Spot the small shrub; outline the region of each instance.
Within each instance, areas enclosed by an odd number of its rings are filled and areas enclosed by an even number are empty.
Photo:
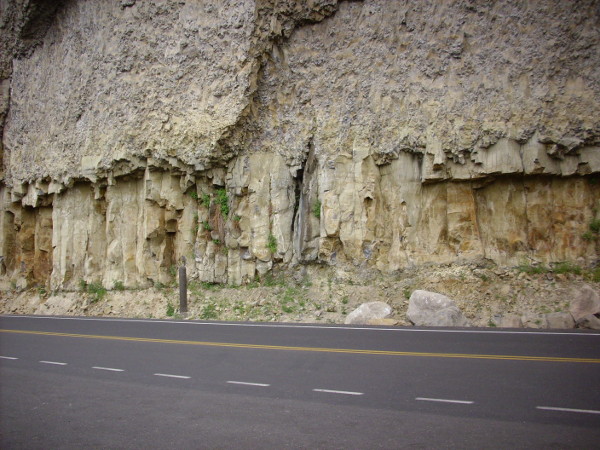
[[[528,274],[541,274],[546,273],[550,270],[549,269],[543,265],[534,266],[532,265],[520,265],[515,268],[520,272],[524,272]]]
[[[92,302],[93,303],[100,301],[106,294],[107,293],[107,289],[102,286],[102,284],[98,283],[90,283],[87,287],[87,291],[88,293],[93,295]]]
[[[125,290],[125,287],[122,281],[116,281],[113,286],[113,290],[121,291]]]
[[[275,254],[277,251],[277,242],[276,238],[273,234],[269,234],[267,243],[267,247],[271,253],[271,254]]]
[[[342,304],[348,304],[349,300],[348,296],[344,296],[341,301],[342,301]]]
[[[553,271],[554,273],[561,274],[572,273],[578,275],[582,275],[582,268],[569,262],[560,262],[554,266]]]
[[[227,193],[225,189],[218,189],[216,193],[216,203],[220,206],[220,210],[224,218],[227,218],[229,214],[229,207],[228,203],[229,201]]]
[[[203,229],[206,231],[212,231],[212,228],[208,221],[203,221],[202,224]]]
[[[600,232],[600,219],[595,219],[591,221],[589,225],[589,229],[594,233],[599,234]]]
[[[582,236],[583,239],[589,241],[591,241],[595,239],[595,237],[593,233],[589,231],[586,232],[582,234]]]
[[[221,241],[218,239],[213,239],[212,242],[216,245],[221,245]]]
[[[317,200],[313,203],[312,208],[312,212],[315,218],[320,219],[321,213],[321,208],[322,204],[320,200]]]
[[[169,317],[173,317],[175,313],[175,309],[173,304],[170,302],[168,302],[166,311],[166,315]]]
[[[591,276],[592,281],[596,282],[600,282],[600,267],[597,267],[592,271]]]
[[[210,208],[211,201],[210,196],[209,194],[202,194],[201,201],[202,205],[206,208]]]
[[[85,292],[87,292],[87,289],[88,285],[86,281],[82,279],[79,280],[79,285],[80,291]]]
[[[239,222],[241,220],[241,216],[237,215],[236,216],[235,215],[233,219],[235,222]]]
[[[167,287],[166,285],[159,281],[158,281],[154,283],[154,287],[161,290]]]
[[[171,265],[169,268],[169,273],[173,278],[176,277],[177,273],[177,267],[175,265]]]
[[[203,319],[217,319],[218,317],[218,313],[216,309],[216,305],[214,304],[210,303],[205,305],[204,306],[200,314],[200,318]]]
[[[189,195],[190,195],[191,198],[197,201],[198,201],[199,197],[198,198],[198,193],[194,190],[192,191],[191,191]]]

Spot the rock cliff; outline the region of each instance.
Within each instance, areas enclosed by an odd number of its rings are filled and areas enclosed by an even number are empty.
[[[351,271],[374,270],[388,273],[423,264],[488,259],[500,264],[571,261],[594,266],[600,250],[598,231],[589,230],[600,218],[600,3],[596,0],[530,2],[338,0],[199,0],[89,1],[0,0],[0,113],[3,169],[0,184],[0,250],[2,275],[21,284],[48,283],[52,289],[74,289],[81,281],[142,287],[171,280],[174,267],[184,255],[192,279],[239,285],[274,270],[304,264],[325,264]]]

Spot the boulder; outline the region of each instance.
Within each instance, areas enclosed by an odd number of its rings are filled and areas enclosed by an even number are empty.
[[[581,328],[584,328],[596,330],[600,330],[600,319],[594,315],[588,315],[581,318],[577,321],[577,326]]]
[[[520,316],[519,316],[515,314],[507,314],[503,316],[502,316],[499,322],[499,327],[506,328],[521,328],[523,327],[523,323]]]
[[[547,327],[553,329],[567,329],[574,328],[575,322],[572,315],[568,312],[556,312],[552,313],[546,314]]]
[[[532,312],[527,312],[522,315],[521,319],[524,327],[527,328],[531,328],[540,329],[548,327],[547,319],[545,315],[541,314],[537,314]]]
[[[369,302],[361,305],[347,316],[345,323],[348,324],[366,324],[375,319],[383,319],[389,317],[392,312],[392,308],[384,302]]]
[[[398,320],[390,318],[383,318],[381,319],[370,319],[367,321],[367,325],[388,326],[394,326],[398,324]]]
[[[586,316],[600,313],[600,297],[596,291],[590,286],[585,284],[578,289],[574,291],[570,303],[569,311],[572,315],[575,321],[577,321]]]
[[[407,317],[414,325],[421,326],[470,326],[469,322],[454,302],[453,300],[441,294],[437,293],[420,290],[416,290],[412,294],[409,300],[409,305],[407,313]]]

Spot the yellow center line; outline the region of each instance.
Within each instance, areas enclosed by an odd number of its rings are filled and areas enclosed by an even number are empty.
[[[252,344],[217,342],[160,339],[152,338],[130,337],[99,335],[64,333],[24,330],[0,329],[0,333],[8,333],[51,336],[108,340],[170,344],[238,348],[278,350],[334,353],[340,353],[374,355],[403,356],[449,358],[528,361],[584,363],[600,363],[600,359],[586,358],[553,357],[533,356],[505,355],[469,354],[453,353],[411,352],[378,350],[345,349],[335,348],[307,347]]]

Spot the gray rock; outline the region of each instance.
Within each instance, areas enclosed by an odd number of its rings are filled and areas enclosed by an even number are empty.
[[[587,316],[600,313],[600,297],[596,291],[590,286],[585,284],[573,293],[572,299],[570,301],[570,306],[569,310],[575,321]]]
[[[547,322],[546,316],[533,313],[529,312],[524,314],[521,318],[524,327],[529,328],[534,328],[539,329],[548,327]]]
[[[470,326],[469,322],[456,305],[453,300],[441,294],[437,293],[420,290],[416,290],[412,294],[409,300],[409,305],[407,313],[407,317],[414,325],[421,326]]]
[[[384,302],[369,302],[361,305],[347,316],[345,323],[348,324],[366,324],[375,319],[383,319],[389,317],[392,312],[392,308]]]
[[[556,312],[554,313],[546,314],[547,327],[554,329],[567,329],[574,328],[575,322],[572,316],[569,312]]]
[[[594,315],[588,315],[581,318],[577,321],[577,326],[581,328],[585,328],[589,329],[600,330],[600,319]]]
[[[508,314],[503,316],[502,316],[499,322],[499,326],[503,328],[521,328],[523,327],[523,323],[520,316],[519,316],[515,314]]]

